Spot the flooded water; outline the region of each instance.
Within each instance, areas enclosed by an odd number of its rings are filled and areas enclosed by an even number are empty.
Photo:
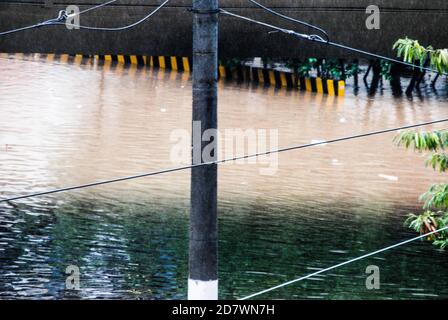
[[[426,155],[400,149],[392,144],[394,133],[283,153],[278,156],[278,169],[275,175],[260,175],[261,164],[236,164],[219,166],[220,263],[220,299],[236,299],[415,236],[403,223],[405,215],[422,207],[417,198],[433,183],[443,181],[443,177],[424,166]],[[191,130],[191,84],[189,75],[158,70],[34,61],[1,58],[0,63],[0,199],[8,197],[173,167],[169,157],[173,144],[169,137],[175,129]],[[0,298],[77,298],[186,299],[188,264],[189,170],[93,188],[18,201],[13,204],[0,204]],[[394,99],[388,91],[372,99],[362,93],[355,97],[348,89],[346,98],[220,82],[219,128],[278,129],[279,146],[283,147],[442,118],[448,115],[447,99],[429,96],[422,99]],[[418,299],[448,298],[448,253],[436,249],[429,243],[419,241],[261,296],[265,299]],[[81,291],[65,290],[66,268],[69,264],[80,267]],[[366,290],[366,268],[377,264],[381,272],[381,290]],[[443,124],[427,128],[445,128]]]

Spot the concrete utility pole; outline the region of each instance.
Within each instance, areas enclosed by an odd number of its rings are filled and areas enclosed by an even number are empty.
[[[189,251],[189,267],[188,300],[218,300],[218,268],[217,203],[217,164],[192,168],[191,180],[190,244]],[[215,152],[205,161],[202,156],[203,148],[211,142],[202,141],[202,134],[209,129],[217,129],[217,92],[218,70],[218,0],[193,0],[193,132],[192,136],[193,152],[193,164],[205,162],[212,160],[217,160],[217,141],[212,141],[215,145]],[[200,138],[197,128],[200,123]]]

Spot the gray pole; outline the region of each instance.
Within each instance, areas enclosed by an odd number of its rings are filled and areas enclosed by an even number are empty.
[[[217,129],[217,92],[218,70],[218,0],[193,0],[193,113],[193,130],[192,134],[193,156],[193,164],[217,160],[217,141],[213,139],[212,144],[215,151],[204,159],[202,152],[210,142],[202,141],[203,133],[210,129]],[[193,168],[191,174],[191,201],[190,224],[189,269],[188,300],[218,300],[218,271],[217,218],[217,164]]]

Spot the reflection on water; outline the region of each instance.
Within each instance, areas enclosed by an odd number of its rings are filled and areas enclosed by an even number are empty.
[[[414,236],[403,224],[404,215],[422,205],[416,199],[432,183],[443,180],[439,175],[424,167],[424,155],[398,149],[391,143],[393,133],[381,136],[279,154],[279,170],[275,176],[260,175],[258,165],[222,165],[219,175],[220,253],[220,297],[230,299],[240,297],[295,278]],[[170,73],[157,70],[89,65],[80,66],[44,62],[0,59],[0,198],[171,167],[170,158],[170,135],[173,129],[191,129],[191,84],[188,74]],[[0,205],[0,298],[69,298],[182,299],[186,297],[188,243],[189,175],[187,171]],[[279,146],[292,145],[446,117],[448,103],[434,98],[421,100],[392,99],[388,93],[374,100],[364,95],[341,98],[245,85],[233,85],[220,82],[220,128],[279,129]],[[355,299],[448,298],[447,254],[423,242],[418,242],[267,294],[262,298]],[[81,290],[76,292],[65,290],[65,267],[76,264],[81,270]],[[381,272],[381,289],[373,292],[365,288],[366,266],[379,265]]]

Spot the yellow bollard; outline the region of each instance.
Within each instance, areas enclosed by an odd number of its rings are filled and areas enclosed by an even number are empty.
[[[345,94],[345,82],[343,80],[339,80],[341,81],[338,81],[338,96],[344,96]]]
[[[60,57],[60,62],[65,63],[67,63],[69,59],[69,55],[67,54],[62,54]]]
[[[318,77],[316,80],[316,84],[317,92],[320,93],[324,93],[323,86],[323,82],[322,78]]]
[[[312,92],[310,91],[312,91],[312,87],[311,80],[310,78],[306,78],[305,81],[305,85],[306,91]]]
[[[131,64],[135,64],[136,65],[138,64],[138,60],[136,55],[132,55],[130,56]]]
[[[166,67],[165,58],[164,56],[160,56],[158,57],[159,61],[159,67],[163,69],[167,68]]]
[[[191,70],[188,57],[184,57],[182,58],[184,71],[190,72]]]
[[[264,83],[265,81],[263,71],[262,69],[258,69],[258,75],[259,83]]]
[[[286,76],[284,72],[281,72],[280,75],[281,84],[283,87],[287,87],[288,83],[287,82]]]
[[[173,56],[170,57],[171,65],[171,69],[177,71],[178,69],[177,58]]]
[[[74,62],[76,63],[74,64],[81,64],[82,62],[83,56],[80,54],[76,54]]]
[[[272,86],[276,86],[276,83],[275,74],[273,70],[269,70],[269,79],[270,83]]]
[[[327,83],[328,93],[330,96],[334,96],[335,94],[334,80],[327,80]]]
[[[226,70],[224,66],[220,65],[219,68],[219,72],[220,76],[222,79],[226,79]]]

